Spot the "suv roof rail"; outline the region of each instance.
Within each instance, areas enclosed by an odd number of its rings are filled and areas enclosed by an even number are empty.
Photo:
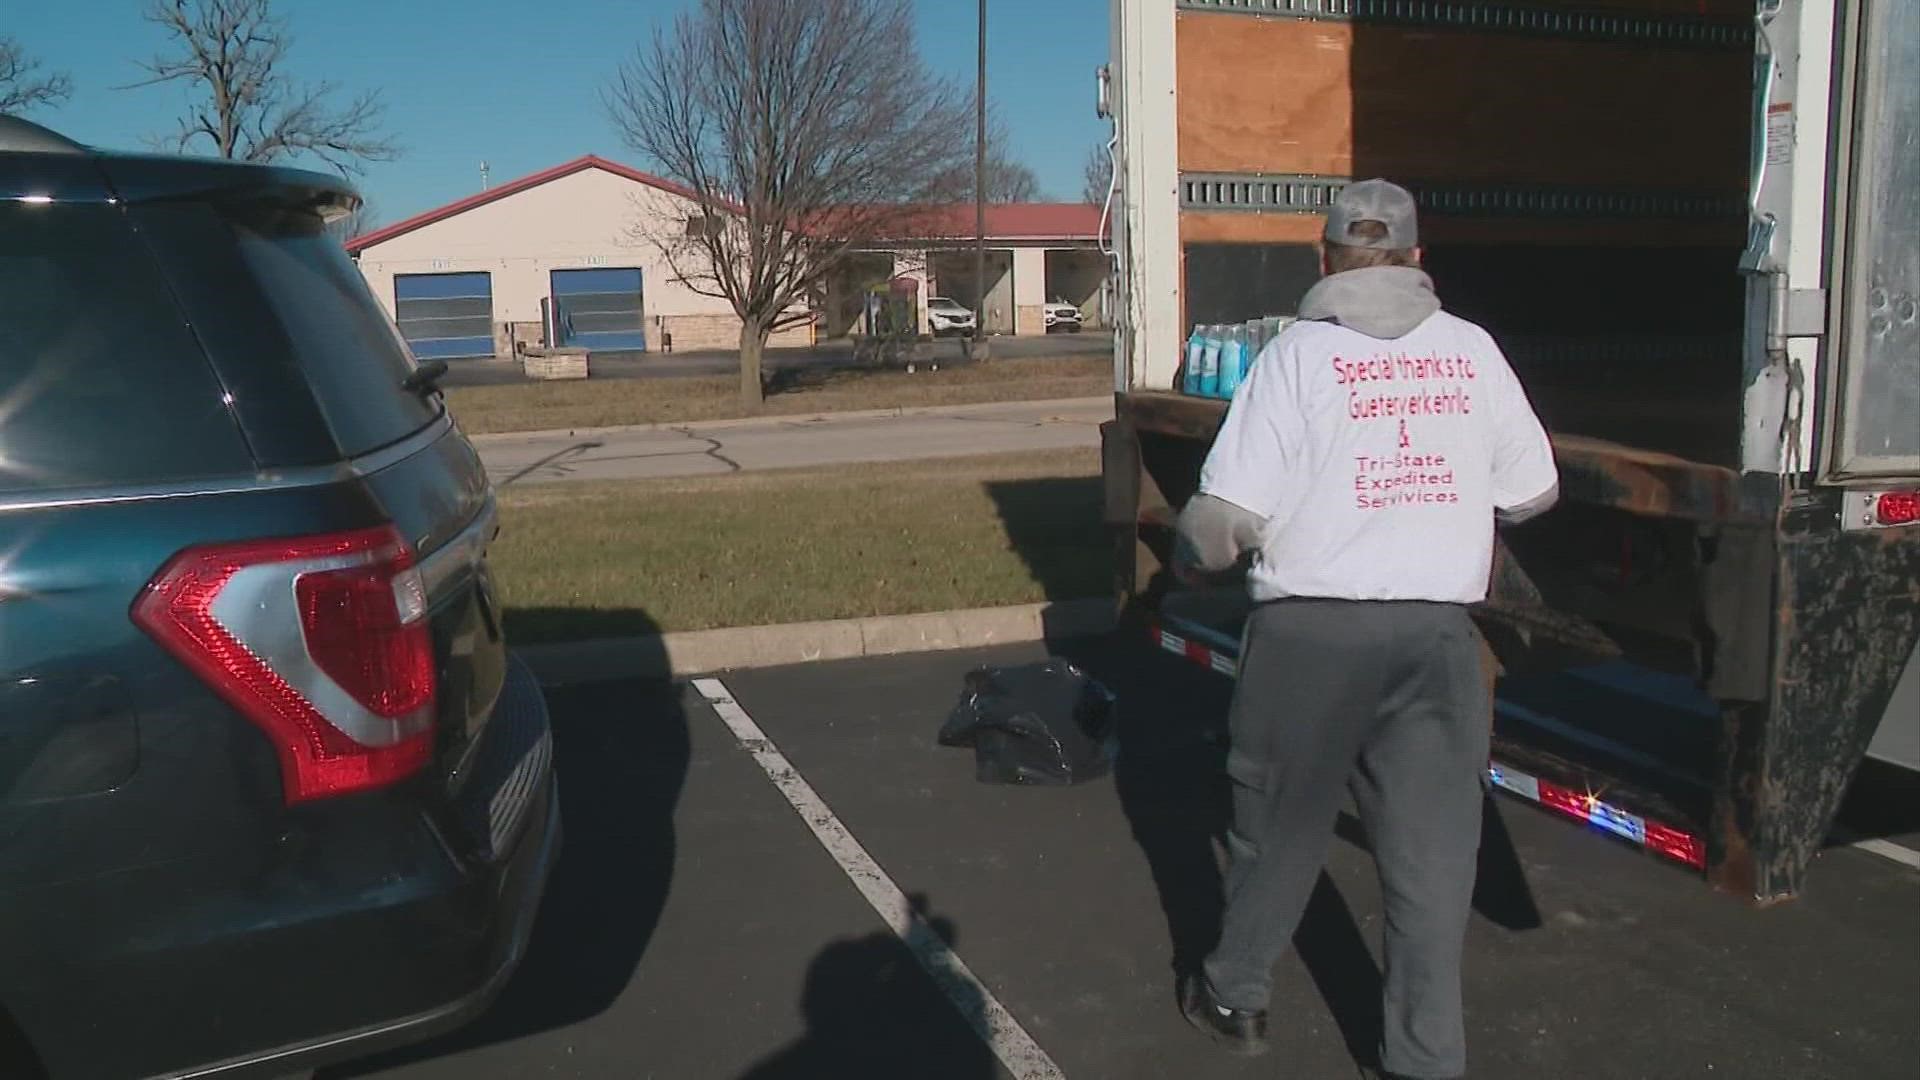
[[[86,147],[49,129],[16,116],[0,115],[0,151],[48,153],[82,154],[87,152]]]

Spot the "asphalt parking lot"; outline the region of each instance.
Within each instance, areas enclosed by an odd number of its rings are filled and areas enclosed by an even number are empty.
[[[719,680],[765,738],[742,740],[694,685],[619,683],[551,688],[568,840],[524,966],[491,1012],[465,1031],[414,1051],[323,1073],[323,1078],[625,1077],[714,1078],[1067,1076],[1079,1078],[1348,1077],[1372,1045],[1377,1016],[1379,893],[1357,833],[1346,829],[1275,990],[1275,1055],[1250,1062],[1225,1057],[1186,1028],[1173,1006],[1174,962],[1205,949],[1220,902],[1216,855],[1227,812],[1215,728],[1228,690],[1223,681],[1128,641],[1060,647],[1119,694],[1121,756],[1114,776],[1074,788],[1013,788],[975,783],[970,752],[936,746],[934,736],[972,666],[1043,658],[1041,645],[732,673]],[[1761,912],[1712,894],[1690,875],[1505,798],[1490,801],[1466,984],[1474,1076],[1909,1078],[1920,1050],[1920,872],[1847,847],[1827,852],[1802,900]],[[913,904],[978,984],[930,979],[815,832],[842,827]],[[997,1003],[1042,1055],[1004,1065],[971,1026]],[[804,818],[787,799],[798,788],[818,796]]]

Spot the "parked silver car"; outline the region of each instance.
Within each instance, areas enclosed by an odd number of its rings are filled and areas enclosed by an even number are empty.
[[[976,320],[975,313],[950,298],[942,297],[930,297],[928,303],[928,316],[930,333],[936,337],[959,334],[971,334],[975,328]]]
[[[1044,327],[1049,332],[1056,331],[1074,333],[1078,333],[1082,326],[1082,314],[1076,305],[1057,299],[1044,305]]]

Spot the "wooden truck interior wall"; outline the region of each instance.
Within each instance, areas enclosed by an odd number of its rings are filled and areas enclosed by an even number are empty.
[[[1422,227],[1429,269],[1448,308],[1488,326],[1504,345],[1551,428],[1731,467],[1738,463],[1744,289],[1736,266],[1744,235],[1752,82],[1751,45],[1673,44],[1557,38],[1545,35],[1182,10],[1177,20],[1178,144],[1182,176],[1390,177],[1414,187],[1495,192],[1485,212],[1426,212]],[[1196,209],[1182,211],[1183,285],[1187,325],[1292,313],[1317,274],[1318,215],[1284,210]],[[1750,23],[1751,2],[1620,0],[1615,9]],[[1598,210],[1540,208],[1541,196],[1604,195]],[[1622,197],[1653,207],[1603,217]]]

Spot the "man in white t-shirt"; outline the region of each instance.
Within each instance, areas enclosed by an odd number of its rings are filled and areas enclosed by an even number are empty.
[[[1444,312],[1421,265],[1414,200],[1405,190],[1382,179],[1346,186],[1329,210],[1322,259],[1325,277],[1302,301],[1300,319],[1263,349],[1236,395],[1180,523],[1176,569],[1184,576],[1227,570],[1246,558],[1254,610],[1247,627],[1230,723],[1234,814],[1225,916],[1220,944],[1183,988],[1182,1008],[1197,1026],[1244,1054],[1264,1051],[1273,966],[1289,943],[1324,861],[1336,817],[1351,791],[1379,866],[1385,906],[1383,1075],[1440,1080],[1466,1071],[1459,966],[1474,877],[1489,734],[1489,702],[1468,607],[1487,596],[1496,519],[1519,520],[1548,509],[1557,497],[1557,475],[1549,442],[1510,366],[1485,329]]]

